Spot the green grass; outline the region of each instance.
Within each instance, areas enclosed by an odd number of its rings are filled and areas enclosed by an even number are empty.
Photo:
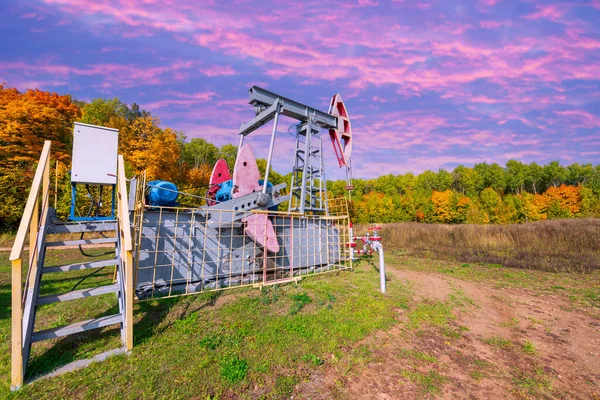
[[[553,380],[547,376],[543,368],[535,364],[530,371],[527,370],[515,369],[513,373],[512,380],[516,392],[523,397],[542,398],[552,397],[553,384]]]
[[[503,350],[508,350],[512,348],[513,344],[510,340],[503,338],[495,336],[489,338],[483,339],[483,342],[491,346],[499,348]]]
[[[535,355],[537,354],[537,350],[533,342],[529,341],[530,340],[525,340],[522,346],[522,349],[524,353],[531,355]]]
[[[442,386],[447,380],[447,378],[438,372],[434,370],[430,370],[426,373],[414,370],[405,370],[401,372],[401,376],[409,381],[414,383],[418,385],[422,392],[429,394],[434,395],[440,392]]]
[[[341,394],[346,378],[375,362],[384,362],[379,351],[364,338],[398,324],[399,310],[408,323],[400,328],[404,335],[419,335],[423,332],[433,332],[447,338],[458,338],[468,328],[457,325],[456,317],[478,306],[460,290],[454,290],[447,301],[412,302],[410,290],[391,274],[385,295],[379,293],[378,272],[366,263],[358,263],[353,271],[328,274],[303,279],[299,284],[275,285],[258,290],[249,288],[137,303],[135,307],[134,350],[130,356],[117,356],[79,371],[29,385],[15,394],[9,393],[10,371],[10,306],[0,307],[0,391],[0,398],[30,398],[43,399],[66,398],[228,398],[238,396],[250,398],[290,398],[297,384],[308,379],[314,371],[334,367],[343,375],[339,382]],[[576,306],[597,311],[597,277],[592,273],[584,281],[579,274],[553,274],[471,264],[467,266],[442,261],[406,258],[401,261],[402,268],[446,273],[458,279],[486,282],[493,281],[500,285],[534,288],[556,294],[572,295]],[[112,328],[34,345],[27,377],[52,370],[73,360],[86,358],[120,345],[119,330]],[[117,312],[114,294],[40,307],[37,330]],[[404,349],[395,354],[409,360],[409,369],[401,372],[403,380],[416,383],[424,394],[434,397],[448,379],[438,370],[445,371],[443,363],[427,351]],[[516,370],[505,377],[513,383],[515,392],[534,397],[552,392],[552,382],[540,368],[527,371]],[[42,294],[65,292],[90,271],[76,271],[44,278]],[[535,344],[523,342],[521,346],[502,337],[492,337],[484,340],[488,345],[523,356],[536,354]],[[7,252],[0,252],[0,299],[4,305],[10,305],[10,266]],[[491,365],[482,360],[476,360],[464,370],[475,382],[490,376]],[[50,264],[64,264],[78,261],[78,250],[49,251]],[[95,286],[111,282],[113,269],[108,268],[82,283],[79,288]],[[518,320],[506,321],[508,327],[518,327]],[[567,289],[550,289],[554,285]]]
[[[411,295],[408,288],[395,279],[389,280],[386,295],[380,293],[377,272],[364,263],[351,271],[320,275],[304,279],[297,285],[290,284],[259,290],[249,288],[137,303],[135,307],[134,349],[130,356],[117,356],[79,371],[27,385],[14,395],[9,392],[10,374],[10,307],[0,307],[0,335],[5,338],[0,349],[0,399],[10,397],[43,399],[66,398],[221,398],[245,392],[248,397],[287,398],[299,382],[307,378],[307,368],[321,368],[335,353],[339,360],[350,347],[354,365],[368,363],[370,351],[354,344],[377,330],[386,329],[397,323],[395,309],[408,309]],[[50,370],[76,359],[83,359],[120,345],[119,329],[107,329],[33,345],[28,377]],[[41,307],[38,329],[116,312],[116,299],[113,294]],[[44,279],[43,294],[69,291],[76,282],[89,271],[75,271]],[[10,270],[7,251],[0,254],[0,297],[5,305],[10,304]],[[79,260],[77,249],[49,253],[50,264],[63,264]],[[80,288],[111,282],[113,269],[107,269],[80,284]]]
[[[455,307],[459,308],[463,311],[468,311],[471,307],[479,308],[475,301],[467,296],[462,289],[455,288],[452,293],[448,296],[451,304]]]
[[[475,381],[480,381],[488,376],[488,371],[492,368],[492,364],[490,362],[477,358],[473,360],[471,370],[469,373],[470,377]]]
[[[237,356],[230,356],[224,357],[220,360],[220,376],[230,383],[234,383],[238,382],[242,380],[246,377],[248,370],[248,362],[244,359],[242,359]]]
[[[289,297],[293,300],[292,306],[290,308],[290,312],[289,310],[290,315],[294,315],[300,312],[304,307],[306,305],[312,302],[312,299],[305,293],[302,293],[298,294],[293,294]]]
[[[408,349],[401,349],[399,356],[405,358],[410,358],[421,361],[424,361],[428,363],[436,363],[437,361],[436,357],[433,356],[424,352]]]
[[[428,301],[417,305],[409,314],[409,325],[413,328],[420,328],[422,325],[427,324],[435,326],[444,327],[448,326],[449,321],[456,318],[452,313],[452,306],[447,303],[436,301]]]
[[[514,329],[519,327],[519,322],[518,318],[514,317],[509,320],[500,324],[501,327],[506,327]]]

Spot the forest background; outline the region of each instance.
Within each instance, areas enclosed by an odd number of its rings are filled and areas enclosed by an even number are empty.
[[[205,195],[213,165],[220,158],[225,158],[230,168],[234,165],[237,147],[231,144],[219,147],[201,138],[188,139],[184,133],[160,127],[160,118],[141,109],[134,102],[130,107],[117,99],[96,99],[88,103],[75,100],[69,96],[37,90],[23,92],[0,85],[0,219],[0,232],[13,232],[18,225],[44,140],[52,140],[52,167],[56,165],[57,189],[56,194],[58,215],[63,218],[68,215],[71,195],[69,168],[74,122],[81,122],[119,129],[119,153],[124,155],[127,177],[146,171],[149,179],[162,179],[174,182],[181,190],[194,196],[179,196],[183,206],[199,206]],[[600,165],[574,163],[565,167],[555,160],[545,165],[509,160],[505,165],[482,163],[469,167],[460,165],[452,170],[426,171],[417,175],[409,172],[399,175],[388,174],[374,179],[354,179],[350,207],[353,220],[358,223],[411,221],[433,223],[507,224],[561,218],[600,217]],[[345,181],[327,181],[330,199],[347,195]],[[273,183],[290,182],[291,176],[271,171],[268,179]],[[263,176],[267,161],[260,158],[257,162]],[[80,214],[87,212],[84,206]]]

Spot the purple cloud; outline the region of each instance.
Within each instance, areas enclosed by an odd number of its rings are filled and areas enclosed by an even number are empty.
[[[247,87],[256,83],[326,110],[328,97],[340,91],[348,106],[355,134],[356,176],[371,177],[383,172],[399,173],[481,162],[504,162],[514,156],[525,161],[546,162],[553,159],[597,163],[597,154],[588,148],[600,138],[600,0],[575,2],[478,0],[467,4],[434,0],[419,4],[408,1],[311,1],[285,4],[266,2],[207,2],[127,0],[39,0],[28,4],[11,0],[1,19],[1,34],[15,38],[0,50],[0,80],[23,89],[30,86],[70,93],[83,99],[118,96],[125,101],[138,103],[162,118],[163,124],[185,131],[188,136],[203,136],[218,143],[235,142],[238,125],[254,115],[244,99]],[[274,166],[286,173],[290,162],[283,157]],[[288,139],[282,134],[281,147],[286,148]],[[257,134],[257,140],[262,146],[265,135]]]

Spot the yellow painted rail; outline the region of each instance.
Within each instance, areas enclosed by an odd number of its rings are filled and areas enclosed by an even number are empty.
[[[117,180],[118,204],[117,215],[120,243],[120,259],[122,270],[124,274],[125,300],[125,345],[127,352],[133,348],[133,305],[134,301],[133,294],[134,286],[132,250],[131,228],[129,216],[129,205],[127,191],[127,181],[125,175],[124,162],[123,155],[118,155],[118,173]]]
[[[23,305],[25,300],[22,296],[24,291],[22,280],[22,257],[26,239],[29,232],[29,253],[27,278],[25,285],[34,285],[28,278],[35,275],[37,266],[38,234],[40,227],[40,223],[44,223],[48,214],[50,181],[50,161],[51,141],[45,141],[26,204],[10,256],[12,264],[12,297],[11,301],[12,313],[12,343],[11,388],[19,388],[23,383],[24,370],[23,359],[23,343],[22,339],[23,325]]]

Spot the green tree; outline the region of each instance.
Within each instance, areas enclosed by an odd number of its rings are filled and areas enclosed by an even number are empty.
[[[218,158],[222,158],[226,160],[227,164],[231,170],[233,170],[235,162],[237,155],[237,147],[231,144],[225,144],[219,148],[218,154]]]
[[[542,167],[533,161],[528,167],[527,171],[527,175],[526,184],[530,191],[536,194],[540,191],[545,190],[542,183],[543,181],[544,171]]]
[[[416,189],[426,192],[430,192],[435,189],[437,181],[437,177],[436,173],[430,170],[426,170],[420,174],[416,177]]]
[[[509,160],[506,165],[506,169],[507,185],[510,191],[517,194],[521,193],[524,189],[525,183],[527,179],[528,170],[527,165],[515,160]]]
[[[218,159],[219,153],[219,149],[213,144],[208,142],[204,139],[200,138],[193,138],[188,142],[183,144],[181,151],[181,160],[188,165],[189,168],[198,168],[202,165],[208,165],[212,168]],[[229,168],[232,169],[233,165],[228,163]]]
[[[444,169],[439,169],[438,173],[437,174],[434,189],[438,191],[444,191],[449,189],[452,187],[454,180],[452,174]]]
[[[588,182],[593,179],[595,171],[593,166],[590,164],[585,164],[581,165],[577,163],[567,166],[567,180],[570,185],[584,185]]]
[[[454,181],[455,190],[464,194],[470,197],[477,197],[479,190],[483,183],[483,179],[479,173],[475,169],[466,167],[462,165],[458,165],[453,171]]]
[[[491,164],[483,163],[478,163],[480,164],[475,164],[474,169],[482,178],[481,185],[476,188],[477,192],[479,192],[485,188],[490,187],[494,188],[497,192],[501,193],[505,192],[506,186],[506,179],[505,170],[499,164],[495,163]]]
[[[488,214],[490,222],[494,223],[498,221],[497,214],[497,207],[500,205],[501,199],[497,192],[491,187],[485,189],[481,192],[479,196],[481,205],[483,210]]]
[[[567,173],[564,167],[561,166],[558,161],[553,161],[543,167],[543,177],[546,187],[557,187],[564,183],[567,177]]]
[[[125,122],[125,121],[130,122],[127,117],[130,115],[130,111],[127,105],[119,100],[118,98],[106,99],[96,98],[90,103],[84,105],[82,109],[82,115],[80,122],[119,129]]]

